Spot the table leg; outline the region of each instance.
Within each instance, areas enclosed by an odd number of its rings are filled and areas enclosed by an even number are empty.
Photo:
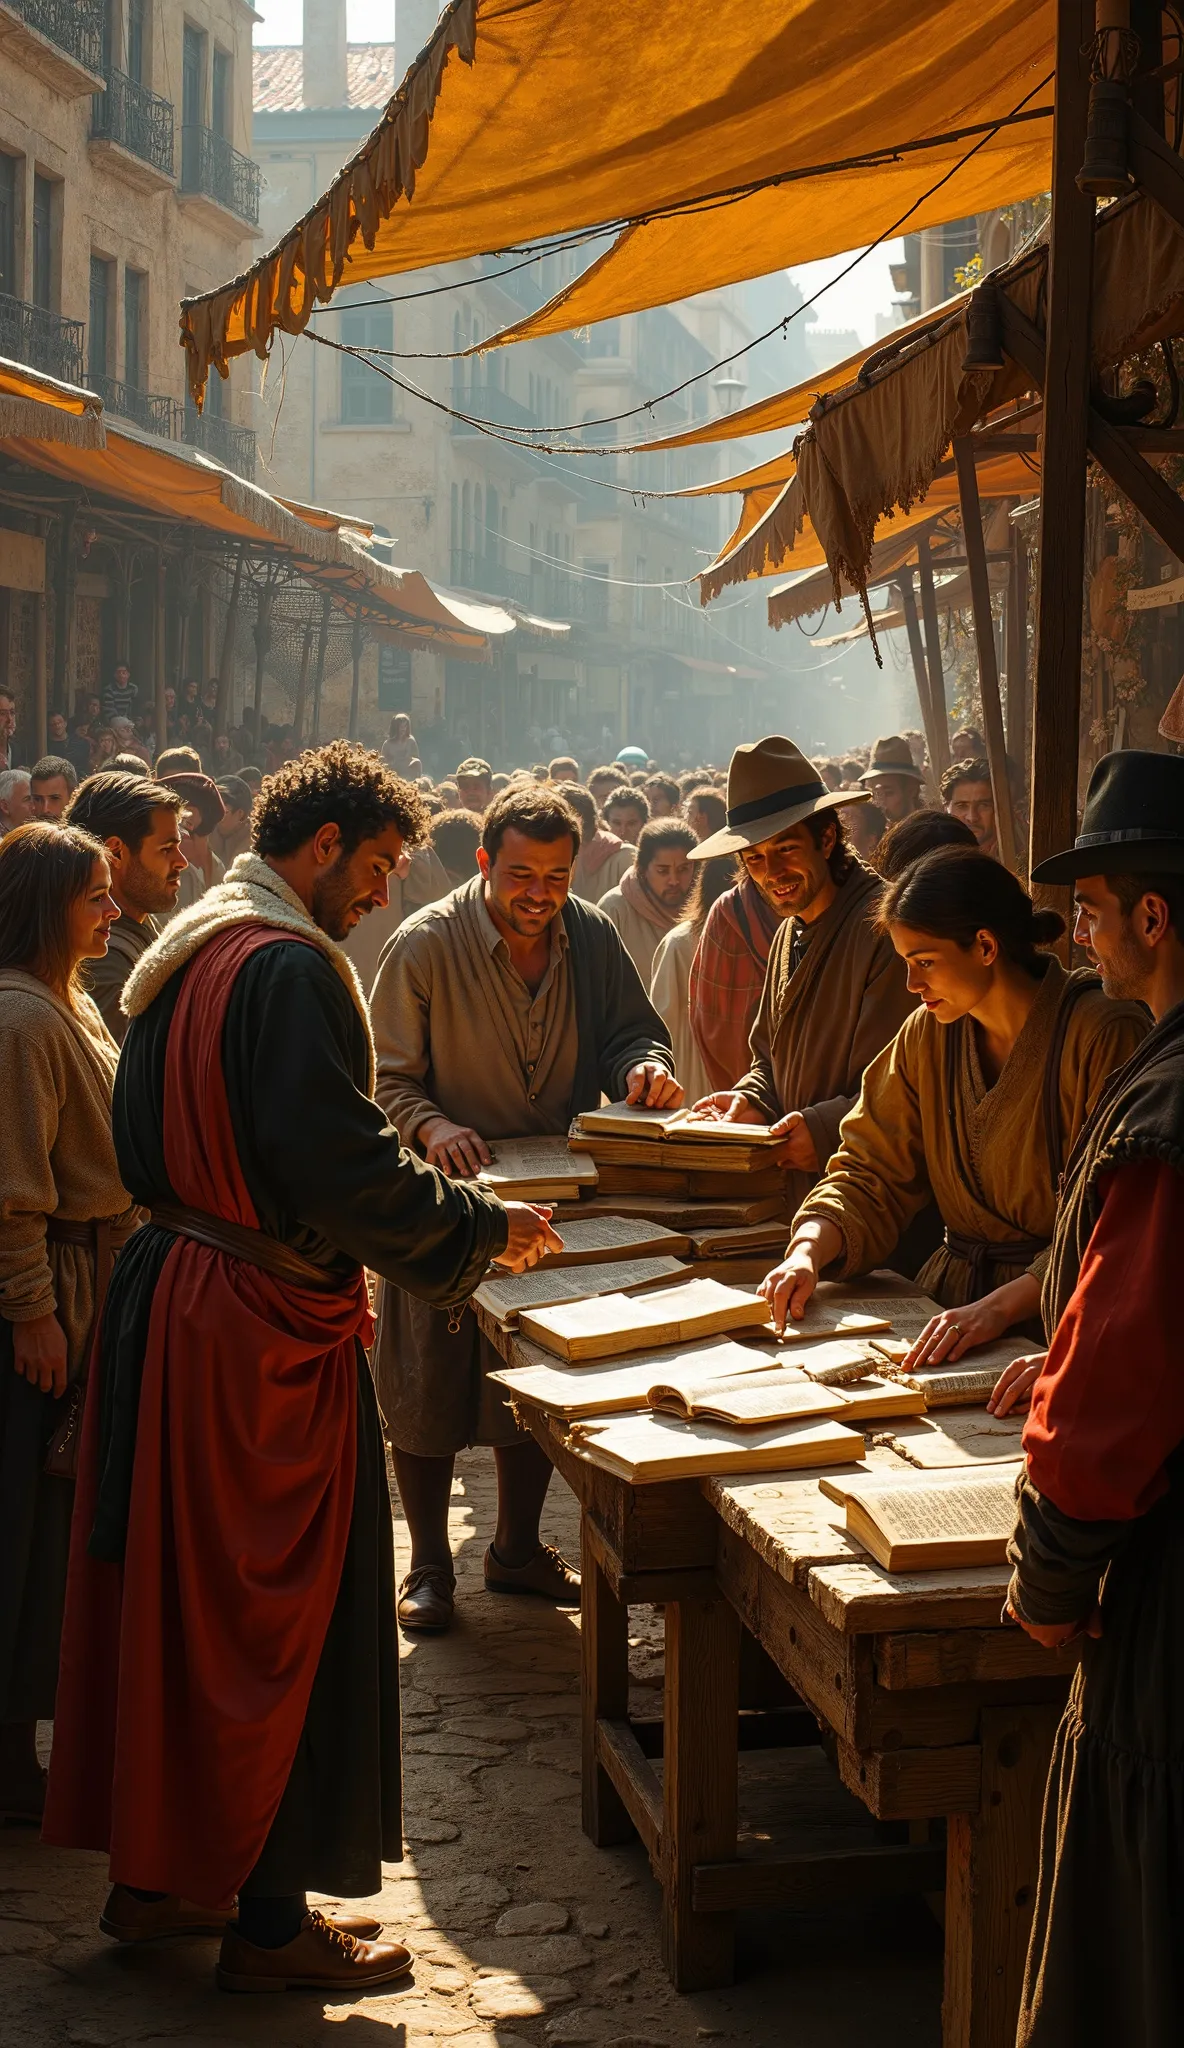
[[[669,1603],[665,1615],[665,1718],[663,1848],[663,1958],[676,1988],[685,1991],[730,1983],[733,1975],[734,1914],[694,1912],[691,1899],[694,1865],[733,1859],[736,1853],[737,1807],[737,1725],[741,1621],[727,1601],[719,1596]]]
[[[633,1840],[635,1830],[623,1803],[596,1757],[597,1718],[624,1721],[628,1713],[628,1611],[613,1593],[588,1540],[588,1518],[586,1512],[581,1515],[582,1822],[584,1831],[596,1846],[607,1846]]]
[[[1044,1794],[1054,1734],[1061,1717],[1058,1706],[984,1708],[981,1719],[982,1769],[981,1803],[978,1812],[948,1820],[943,2021],[943,2048],[1014,2048],[1025,1961],[1034,1908]]]

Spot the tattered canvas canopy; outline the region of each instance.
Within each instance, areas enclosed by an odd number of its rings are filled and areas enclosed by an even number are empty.
[[[1034,377],[1011,356],[999,370],[964,367],[968,338],[966,301],[939,314],[887,359],[881,347],[850,386],[823,399],[808,430],[795,442],[792,473],[780,489],[769,480],[750,491],[735,535],[699,583],[705,601],[732,582],[827,560],[835,591],[865,588],[874,542],[928,516],[944,502],[958,503],[958,488],[949,466],[950,443],[987,419],[1003,425],[1002,409],[1032,389]],[[1184,233],[1149,199],[1137,196],[1114,204],[1099,215],[1095,242],[1091,341],[1095,371],[1110,368],[1166,335],[1184,332]],[[1038,334],[1048,253],[1042,245],[996,274],[1005,301]],[[995,452],[979,465],[979,485],[982,496],[1030,495],[1034,481],[1030,461]],[[1000,462],[1024,464],[1008,482],[994,466]]]
[[[907,220],[911,229],[968,214],[1046,188],[1051,154],[1052,0],[983,0],[971,10],[953,0],[873,1],[853,11],[819,0],[719,0],[708,10],[678,0],[512,0],[453,0],[372,134],[308,213],[237,281],[185,302],[181,324],[193,394],[200,399],[209,369],[250,348],[265,356],[277,331],[296,333],[338,286],[590,229],[627,228],[626,237],[553,317],[560,328],[662,302],[871,241]]]

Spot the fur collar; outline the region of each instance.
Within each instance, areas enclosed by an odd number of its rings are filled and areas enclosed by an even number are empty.
[[[143,1013],[174,974],[186,967],[199,950],[214,937],[240,923],[257,922],[288,932],[319,947],[344,983],[362,1022],[368,1046],[372,1090],[375,1058],[369,1010],[358,974],[344,950],[317,925],[299,897],[263,859],[249,851],[237,857],[221,882],[209,889],[168,924],[135,965],[123,989],[120,1006],[129,1018]]]

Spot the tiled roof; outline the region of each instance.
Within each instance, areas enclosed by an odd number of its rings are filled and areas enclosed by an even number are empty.
[[[253,105],[256,112],[291,112],[303,110],[303,87],[302,46],[256,46],[253,51]],[[394,43],[350,43],[347,49],[347,101],[348,107],[381,110],[396,89]]]

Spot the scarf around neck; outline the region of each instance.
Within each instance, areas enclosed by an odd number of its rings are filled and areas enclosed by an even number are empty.
[[[655,899],[645,886],[634,866],[622,876],[619,886],[624,901],[639,915],[663,935],[684,920],[685,903],[673,911],[669,911]]]
[[[250,852],[238,855],[223,879],[173,920],[143,954],[124,986],[120,1006],[130,1019],[143,1013],[174,974],[179,973],[212,938],[238,924],[259,923],[287,932],[319,948],[343,982],[360,1019],[367,1041],[371,1092],[375,1073],[375,1054],[369,1010],[358,974],[345,952],[317,924],[299,897],[261,857]]]

